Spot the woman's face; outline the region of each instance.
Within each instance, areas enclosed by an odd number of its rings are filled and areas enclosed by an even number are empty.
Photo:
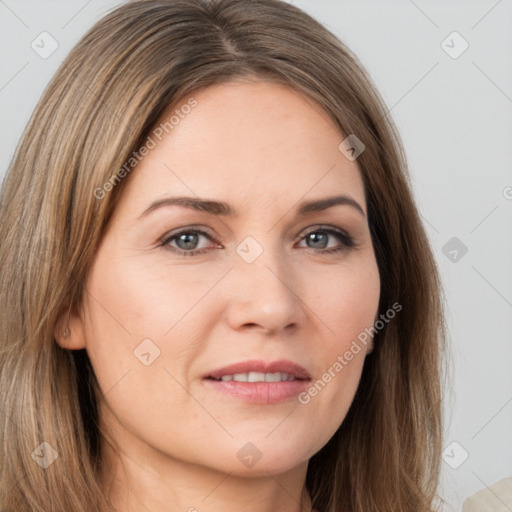
[[[303,464],[325,444],[342,423],[356,392],[366,354],[372,348],[358,341],[358,335],[375,322],[380,292],[380,281],[367,220],[364,187],[357,164],[337,149],[344,138],[321,109],[286,86],[260,82],[232,82],[205,88],[166,112],[151,137],[147,152],[131,174],[94,259],[88,278],[82,311],[71,319],[68,348],[86,348],[103,394],[99,418],[127,456],[153,466],[169,462],[194,464],[229,473],[261,475],[285,471]]]

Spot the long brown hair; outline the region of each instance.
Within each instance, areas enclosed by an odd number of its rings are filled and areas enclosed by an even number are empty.
[[[85,351],[65,351],[55,342],[54,329],[65,310],[80,310],[89,265],[127,179],[119,172],[145,140],[166,107],[203,87],[241,77],[254,76],[293,87],[325,110],[340,129],[340,142],[351,133],[366,145],[358,160],[365,187],[369,224],[381,279],[380,314],[399,303],[403,310],[375,335],[373,352],[367,357],[356,396],[345,420],[330,441],[309,462],[306,483],[314,507],[321,512],[431,512],[437,487],[441,445],[441,364],[445,337],[441,287],[433,255],[412,195],[406,160],[400,138],[373,83],[357,59],[333,34],[298,8],[278,0],[139,0],[122,5],[97,23],[69,54],[45,91],[27,127],[6,176],[0,199],[0,310],[3,316],[0,326],[0,508],[5,512],[88,512],[108,509],[98,478],[101,448],[97,409],[101,395]],[[94,193],[114,180],[117,185],[106,193]]]

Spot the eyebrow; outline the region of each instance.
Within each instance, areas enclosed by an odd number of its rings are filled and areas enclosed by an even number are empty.
[[[178,197],[169,197],[158,200],[154,202],[141,214],[140,218],[161,207],[176,205],[215,215],[234,217],[238,216],[238,212],[225,202],[193,197],[180,196]],[[353,208],[364,217],[366,216],[365,212],[358,202],[346,195],[339,195],[315,200],[307,201],[300,204],[297,210],[297,216],[304,216],[310,213],[322,211],[338,205],[345,205]]]

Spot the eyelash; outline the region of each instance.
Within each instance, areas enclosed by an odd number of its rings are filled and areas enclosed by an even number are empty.
[[[303,241],[306,237],[313,233],[321,233],[335,236],[342,244],[340,247],[317,250],[307,247],[305,248],[321,254],[332,254],[339,253],[348,249],[352,249],[357,247],[357,245],[352,237],[340,230],[329,227],[323,227],[319,226],[304,234],[298,241]],[[212,240],[212,235],[205,231],[197,229],[188,228],[169,235],[163,238],[161,242],[161,246],[174,253],[186,256],[193,256],[204,253],[208,249],[198,249],[186,251],[170,246],[170,242],[175,239],[184,234],[192,234],[203,235]]]

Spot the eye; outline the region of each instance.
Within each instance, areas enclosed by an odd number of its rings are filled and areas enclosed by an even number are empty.
[[[211,241],[212,237],[205,231],[193,229],[186,229],[167,236],[162,240],[161,245],[164,246],[174,252],[185,255],[193,255],[201,253],[209,246],[204,243],[205,239]]]
[[[206,252],[210,247],[219,248],[223,247],[213,242],[213,236],[205,231],[197,229],[188,228],[166,235],[161,242],[161,246],[177,254],[192,256]],[[321,253],[337,253],[357,246],[352,237],[340,230],[330,227],[316,227],[301,238],[299,246],[314,250]],[[302,245],[305,241],[306,245]]]
[[[301,240],[301,242],[305,242],[307,248],[314,249],[319,249],[319,252],[326,253],[330,253],[339,252],[354,247],[356,245],[352,237],[340,230],[332,228],[320,228],[318,227],[307,233]],[[333,239],[338,241],[338,244],[332,242]]]

